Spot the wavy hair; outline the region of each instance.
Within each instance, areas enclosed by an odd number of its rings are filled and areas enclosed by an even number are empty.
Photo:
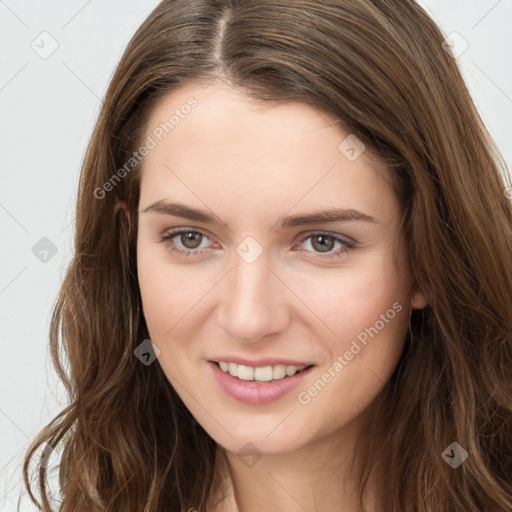
[[[473,103],[453,55],[443,48],[444,35],[423,10],[411,0],[163,0],[142,24],[129,43],[113,75],[82,164],[77,202],[74,253],[52,313],[49,344],[53,362],[69,396],[69,405],[35,437],[25,456],[22,474],[31,499],[43,511],[112,512],[205,510],[208,497],[218,482],[215,468],[217,445],[185,407],[158,364],[146,368],[134,355],[134,349],[149,336],[142,311],[136,266],[137,203],[139,198],[140,164],[125,173],[118,172],[140,146],[147,121],[157,101],[177,88],[221,78],[259,101],[301,101],[335,117],[391,168],[394,189],[403,207],[402,223],[416,283],[428,298],[429,306],[412,314],[408,338],[397,368],[385,388],[385,405],[375,409],[373,425],[385,431],[385,443],[371,447],[359,485],[360,506],[370,467],[378,460],[385,461],[385,481],[380,480],[380,504],[386,512],[512,512],[512,213],[510,176]],[[58,504],[49,494],[47,464],[39,464],[34,471],[41,502],[34,494],[31,465],[41,447],[60,448]],[[440,455],[455,440],[469,455],[455,470]],[[127,204],[127,216],[120,211],[120,200]]]

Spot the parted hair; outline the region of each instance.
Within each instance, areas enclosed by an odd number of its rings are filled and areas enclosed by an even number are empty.
[[[140,185],[140,164],[124,174],[107,193],[97,193],[140,147],[146,124],[158,100],[178,88],[221,78],[259,102],[300,101],[334,117],[388,165],[403,212],[402,225],[415,280],[428,299],[428,307],[412,312],[410,328],[399,363],[385,388],[383,406],[375,408],[371,425],[385,434],[385,442],[371,447],[359,480],[360,505],[370,469],[376,461],[384,461],[385,477],[379,480],[379,504],[385,512],[512,512],[512,191],[509,173],[473,103],[455,59],[443,41],[445,36],[421,7],[411,0],[162,0],[129,42],[111,80],[82,163],[77,201],[74,251],[53,310],[49,338],[52,361],[68,392],[69,404],[38,434],[27,451],[23,467],[24,481],[32,501],[46,512],[179,512],[193,509],[204,512],[208,497],[218,483],[215,468],[217,445],[186,408],[157,363],[146,368],[134,355],[135,348],[149,336],[142,310],[136,263],[137,209]],[[50,493],[48,476],[50,465],[38,463],[37,455],[46,445],[58,452],[59,496]],[[469,454],[460,467],[452,468],[441,455],[455,441]],[[127,215],[118,206],[126,203]]]

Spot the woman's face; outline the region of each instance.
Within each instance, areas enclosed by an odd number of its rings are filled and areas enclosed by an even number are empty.
[[[147,126],[141,183],[137,252],[138,272],[144,313],[151,339],[161,352],[157,360],[186,406],[211,437],[230,451],[239,452],[248,442],[263,454],[295,450],[335,435],[363,414],[382,389],[397,365],[407,331],[413,284],[405,245],[399,231],[400,205],[384,174],[388,171],[374,160],[353,136],[332,119],[302,103],[255,105],[239,92],[217,81],[208,87],[188,86],[169,95],[157,105]],[[287,366],[307,367],[297,375],[283,377]],[[414,307],[424,306],[423,296],[417,291],[413,297]],[[223,371],[215,362],[224,362],[237,377]]]

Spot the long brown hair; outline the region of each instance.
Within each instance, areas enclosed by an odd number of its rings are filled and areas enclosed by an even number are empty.
[[[512,511],[512,211],[509,173],[477,112],[453,56],[442,47],[444,36],[422,9],[411,0],[163,0],[133,36],[113,76],[83,162],[77,204],[75,250],[52,315],[50,338],[52,360],[69,393],[69,405],[41,431],[27,452],[23,469],[25,484],[36,504],[29,477],[30,462],[42,446],[60,447],[60,512],[202,510],[215,484],[216,445],[185,407],[158,365],[144,366],[134,355],[135,348],[149,336],[142,312],[135,261],[140,165],[125,166],[140,145],[147,118],[158,100],[178,87],[221,77],[259,101],[302,101],[334,116],[393,170],[393,184],[403,207],[403,227],[416,283],[428,298],[429,306],[412,314],[410,333],[397,368],[385,389],[385,406],[376,408],[374,425],[386,428],[385,443],[372,449],[359,490],[362,496],[369,469],[377,459],[385,461],[386,479],[380,482],[380,504],[386,512],[485,512]],[[43,510],[52,511],[47,485],[47,464],[38,464],[37,481]],[[468,458],[454,470],[441,455],[455,441],[468,453]],[[125,201],[129,215],[120,214],[119,201]]]

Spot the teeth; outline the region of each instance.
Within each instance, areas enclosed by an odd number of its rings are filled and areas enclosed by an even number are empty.
[[[276,380],[284,378],[286,375],[286,366],[284,365],[277,365],[272,367],[272,378]]]
[[[286,367],[285,371],[287,376],[292,376],[298,371],[297,367],[293,366],[286,366]]]
[[[238,376],[238,365],[235,363],[230,363],[232,362],[228,363],[228,369],[229,373],[233,376],[236,377]]]
[[[248,381],[254,379],[256,373],[254,368],[248,366],[238,365],[238,373],[237,375],[239,379]]]
[[[291,376],[307,367],[305,365],[299,366],[286,366],[281,364],[273,366],[257,367],[252,367],[229,362],[219,362],[220,369],[227,373],[242,380],[249,381],[267,382],[273,380],[279,380],[284,378],[287,376]]]
[[[258,367],[254,369],[254,380],[261,381],[271,381],[273,377],[273,371],[272,366],[266,366],[264,367]],[[240,372],[241,368],[245,368],[243,366],[239,365],[239,379],[240,377]]]

